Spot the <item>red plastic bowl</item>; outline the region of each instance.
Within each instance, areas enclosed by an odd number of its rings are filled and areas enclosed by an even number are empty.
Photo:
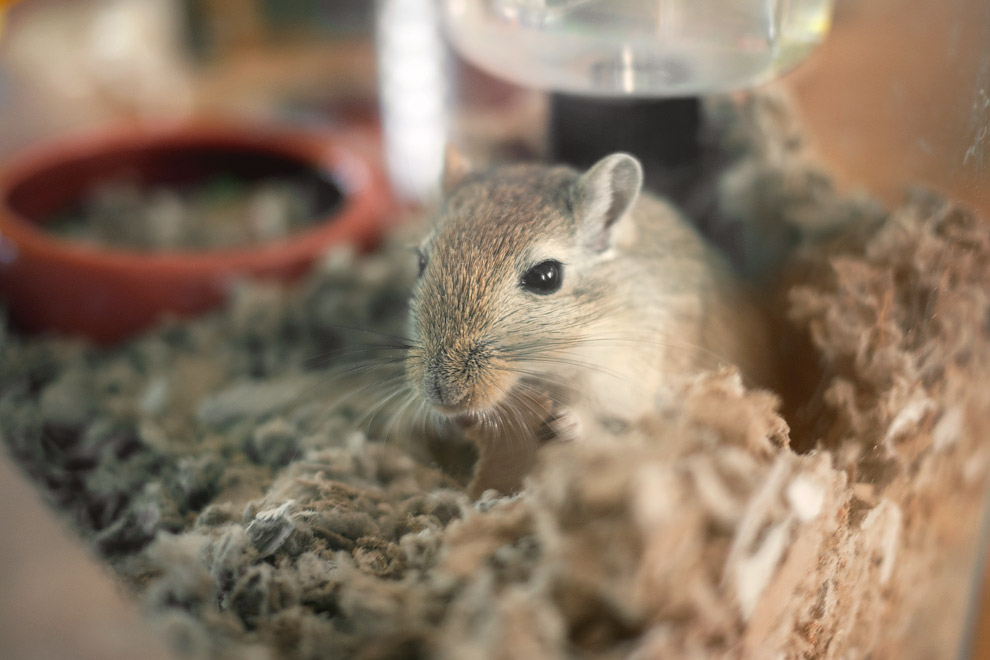
[[[7,162],[0,173],[0,293],[16,326],[30,332],[50,331],[83,336],[101,343],[115,342],[145,329],[165,313],[187,316],[205,311],[224,300],[234,280],[249,276],[289,281],[300,276],[329,246],[347,242],[368,250],[380,238],[394,208],[381,165],[369,150],[340,134],[319,130],[270,126],[186,123],[151,126],[121,126],[59,139],[31,149]],[[44,219],[77,201],[98,182],[123,175],[142,184],[191,182],[219,173],[256,177],[305,169],[327,178],[344,197],[331,216],[283,239],[242,248],[195,252],[136,252],[79,243],[54,236],[43,228]]]

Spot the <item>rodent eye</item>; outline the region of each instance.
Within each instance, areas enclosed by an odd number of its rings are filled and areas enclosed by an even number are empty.
[[[417,248],[418,268],[418,273],[417,277],[422,277],[423,274],[427,266],[428,262],[427,256],[423,250]]]
[[[563,264],[553,259],[540,262],[525,272],[520,281],[520,286],[526,291],[542,295],[553,293],[561,289],[563,273]]]

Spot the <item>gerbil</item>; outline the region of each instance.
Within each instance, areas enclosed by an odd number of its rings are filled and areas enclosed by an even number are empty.
[[[412,292],[409,327],[411,346],[406,362],[406,381],[421,405],[458,424],[478,445],[479,457],[470,491],[476,496],[489,487],[508,492],[518,488],[540,442],[550,436],[574,440],[588,433],[616,431],[649,411],[673,377],[732,362],[752,377],[758,375],[765,360],[764,337],[757,317],[735,285],[726,265],[672,206],[642,190],[642,169],[631,155],[618,153],[605,157],[583,174],[563,166],[513,165],[480,174],[460,171],[448,163],[447,195],[434,227],[419,247],[419,277]]]

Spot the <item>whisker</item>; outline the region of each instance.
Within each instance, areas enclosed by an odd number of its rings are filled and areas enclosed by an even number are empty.
[[[590,337],[578,337],[558,339],[541,339],[528,342],[508,345],[502,348],[501,353],[515,357],[527,356],[533,352],[540,352],[552,349],[562,349],[578,347],[582,345],[633,344],[664,348],[687,349],[710,357],[724,363],[730,363],[728,359],[709,349],[697,344],[680,340],[649,338],[637,335],[602,335]]]
[[[427,402],[421,398],[414,395],[414,398],[417,403],[415,412],[413,414],[413,420],[418,420],[419,424],[410,424],[411,429],[418,427],[420,436],[425,435],[427,431],[427,424],[429,420],[429,411]]]
[[[625,382],[629,382],[629,379],[621,373],[597,363],[587,361],[561,357],[552,355],[539,357],[535,356],[525,358],[524,362],[531,364],[554,364],[575,367],[585,370],[592,371],[604,374]],[[494,367],[492,368],[513,373],[520,373],[523,368],[516,365],[505,367]],[[531,375],[542,376],[539,372],[530,371]]]
[[[392,342],[389,345],[407,348],[412,347],[414,343],[410,338],[400,335],[396,335],[368,328],[344,325],[336,324],[331,324],[323,327],[335,330],[345,330],[366,335],[372,335],[388,339]]]
[[[416,355],[413,348],[398,347],[375,344],[357,344],[359,345],[345,346],[332,350],[309,355],[304,358],[304,364],[311,365],[311,368],[326,368],[335,362],[345,363],[353,357],[368,354],[372,355],[393,356],[400,355],[404,356],[411,355]]]
[[[323,405],[323,413],[312,420],[306,430],[306,434],[312,434],[316,429],[324,424],[336,414],[340,413],[346,404],[367,391],[378,388],[401,385],[404,378],[404,373],[400,373],[384,379],[380,379],[349,390]]]
[[[390,401],[407,390],[407,385],[403,377],[394,377],[387,382],[377,383],[374,385],[379,385],[383,387],[389,384],[391,385],[377,401],[369,406],[364,413],[355,422],[357,426],[365,426],[366,421],[368,426],[364,429],[366,434],[370,434],[371,425],[376,417]]]
[[[391,415],[391,419],[386,427],[383,437],[383,442],[387,445],[389,436],[396,423],[401,420],[402,416],[411,404],[416,401],[416,396],[410,389],[406,388],[404,401],[395,412]]]

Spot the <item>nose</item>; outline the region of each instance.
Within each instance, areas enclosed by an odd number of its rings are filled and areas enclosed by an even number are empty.
[[[483,343],[477,340],[462,344],[444,347],[429,357],[423,377],[423,390],[430,403],[440,408],[457,409],[465,407],[473,395],[473,384],[485,369],[487,363]]]
[[[438,406],[449,407],[456,407],[463,399],[463,392],[453,384],[450,381],[445,375],[444,371],[439,365],[431,364],[426,375],[426,389],[430,403]]]
[[[427,389],[429,393],[431,402],[438,405],[446,405],[449,392],[449,388],[446,388],[439,373],[435,370],[431,370],[427,377],[428,381]]]

